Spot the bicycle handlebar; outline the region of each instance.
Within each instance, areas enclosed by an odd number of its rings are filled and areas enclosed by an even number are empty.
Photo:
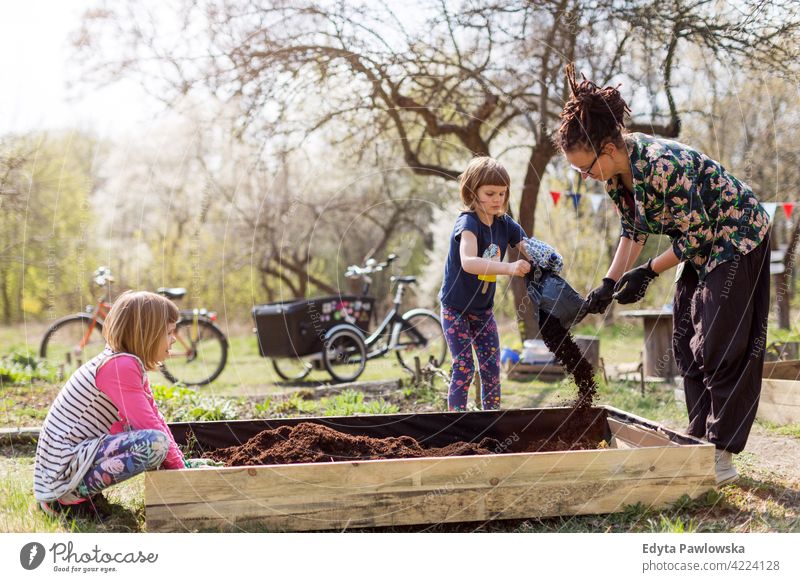
[[[384,262],[379,263],[373,258],[368,259],[363,266],[354,265],[348,266],[345,272],[345,277],[350,278],[356,278],[365,276],[376,272],[380,272],[398,258],[396,254],[391,253]]]
[[[114,282],[114,278],[109,267],[103,266],[99,266],[93,275],[94,281],[98,286],[102,287],[109,283]]]

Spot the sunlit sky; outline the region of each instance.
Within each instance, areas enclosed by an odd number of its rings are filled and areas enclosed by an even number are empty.
[[[69,42],[69,35],[78,27],[82,12],[94,3],[80,0],[1,0],[0,5],[0,103],[0,133],[19,133],[34,130],[71,128],[91,130],[98,136],[111,136],[130,130],[153,115],[160,107],[132,81],[101,89],[88,88],[68,89],[67,80],[76,78],[76,68],[68,62],[74,57]]]

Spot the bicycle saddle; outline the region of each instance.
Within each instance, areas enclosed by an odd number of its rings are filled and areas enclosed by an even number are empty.
[[[392,276],[391,279],[392,282],[407,283],[415,283],[417,279],[416,277],[412,276]]]
[[[156,292],[170,299],[180,299],[184,297],[187,292],[186,288],[168,288],[162,287],[158,288]]]

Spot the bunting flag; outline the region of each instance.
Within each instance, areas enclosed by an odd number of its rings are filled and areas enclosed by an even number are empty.
[[[777,203],[773,202],[769,202],[767,203],[763,203],[761,204],[767,212],[769,216],[771,224],[773,222],[776,214],[777,208]]]
[[[595,213],[599,212],[604,201],[608,197],[604,194],[593,193],[591,194],[583,194],[569,191],[563,193],[572,203],[575,210],[579,208],[581,200],[584,196],[588,196],[590,201],[592,211]],[[787,220],[791,221],[792,214],[796,205],[800,205],[800,202],[790,201],[782,202],[761,202],[761,205],[768,214],[771,223],[775,221],[778,207],[781,207]],[[555,207],[557,206],[562,196],[562,191],[553,191],[549,191]]]

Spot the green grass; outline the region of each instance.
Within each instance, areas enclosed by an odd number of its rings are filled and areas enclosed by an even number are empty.
[[[98,523],[93,520],[54,518],[39,509],[32,492],[33,457],[36,445],[0,446],[0,481],[2,485],[3,495],[0,501],[0,532],[35,532],[40,533],[63,532],[133,532],[144,531],[144,480],[142,475],[106,490],[104,494],[112,504],[113,512],[109,520],[103,523]]]
[[[57,382],[57,371],[42,361],[31,351],[20,349],[15,349],[0,356],[0,386],[25,384],[39,381],[49,383]]]
[[[763,420],[757,420],[757,423],[765,429],[769,433],[778,436],[785,436],[800,439],[800,424],[781,425]]]
[[[178,385],[172,386],[158,384],[152,386],[153,394],[162,414],[171,421],[180,422],[232,420],[238,418],[242,415],[242,399],[234,399],[208,395],[198,391]]]
[[[391,414],[399,411],[398,406],[388,402],[381,398],[376,400],[366,401],[363,393],[350,389],[339,394],[322,400],[323,416],[348,416],[358,414]]]
[[[0,426],[7,427],[21,427],[40,426],[44,420],[50,405],[61,387],[56,384],[42,383],[38,382],[12,386],[6,385],[2,387],[0,402]]]

